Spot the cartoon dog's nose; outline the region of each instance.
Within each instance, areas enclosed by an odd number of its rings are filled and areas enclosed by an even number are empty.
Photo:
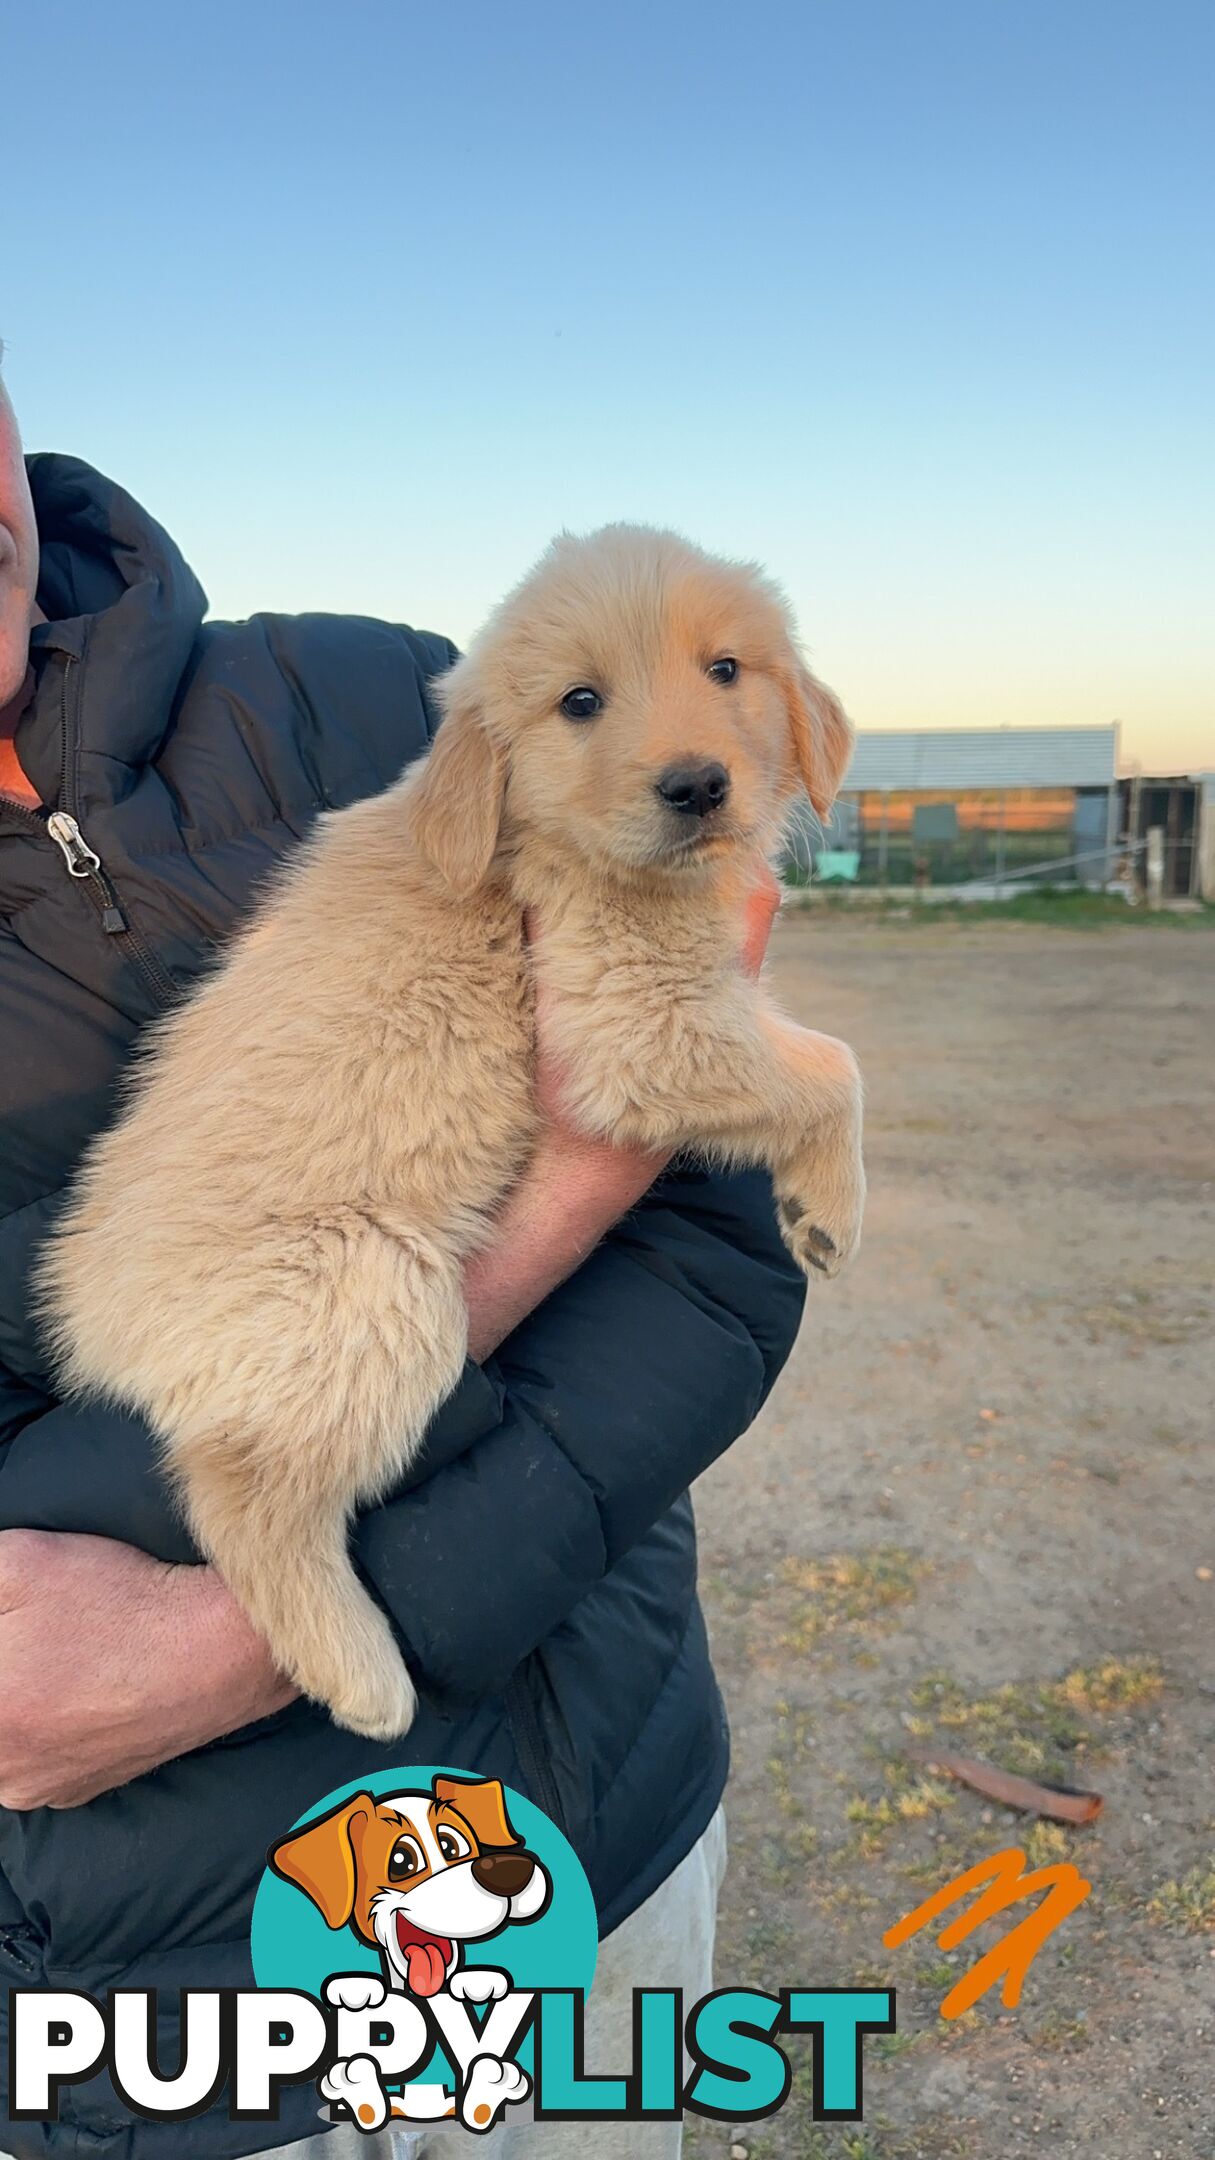
[[[536,1863],[530,1854],[520,1851],[487,1851],[480,1854],[471,1864],[471,1873],[478,1885],[494,1894],[509,1899],[521,1893],[531,1879]]]
[[[718,762],[697,761],[668,767],[656,781],[656,791],[667,806],[682,814],[703,818],[721,809],[729,794],[730,780],[726,768]]]

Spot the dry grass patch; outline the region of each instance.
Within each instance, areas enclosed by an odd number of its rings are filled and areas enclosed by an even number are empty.
[[[1215,1930],[1215,1858],[1210,1863],[1197,1865],[1179,1880],[1164,1882],[1148,1903],[1148,1915],[1159,1924],[1181,1932],[1197,1933]]]
[[[799,1654],[842,1629],[859,1630],[910,1603],[928,1571],[928,1565],[900,1547],[884,1546],[857,1553],[786,1559],[780,1571],[780,1582],[796,1602],[792,1621],[780,1638],[781,1647]]]
[[[1136,1658],[1127,1660],[1107,1659],[1092,1667],[1075,1669],[1057,1681],[1010,1683],[982,1697],[970,1697],[948,1673],[927,1674],[912,1691],[913,1714],[904,1721],[913,1736],[922,1740],[963,1735],[967,1749],[1014,1773],[1055,1783],[1072,1783],[1078,1762],[1099,1752],[1104,1735],[1095,1732],[1088,1720],[1139,1714],[1159,1697],[1165,1683],[1155,1660]]]

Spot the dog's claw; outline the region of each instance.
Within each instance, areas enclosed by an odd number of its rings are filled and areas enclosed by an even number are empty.
[[[834,1234],[813,1219],[813,1200],[809,1204],[791,1195],[780,1195],[778,1202],[778,1219],[783,1238],[794,1259],[807,1275],[816,1274],[829,1279],[839,1274],[853,1255],[858,1241],[860,1212],[857,1208],[855,1231],[845,1219],[842,1235],[838,1226]]]

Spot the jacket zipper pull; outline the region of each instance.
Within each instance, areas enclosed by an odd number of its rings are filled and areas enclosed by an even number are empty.
[[[110,934],[118,934],[128,928],[109,881],[102,869],[100,858],[85,840],[76,819],[67,813],[56,810],[47,817],[47,830],[62,852],[70,875],[75,878],[95,880],[103,899],[101,921],[103,930]]]

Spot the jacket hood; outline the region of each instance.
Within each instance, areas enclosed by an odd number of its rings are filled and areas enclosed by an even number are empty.
[[[208,606],[203,588],[166,532],[126,491],[78,459],[41,452],[26,459],[41,547],[38,601],[49,622],[32,636],[33,653],[54,649],[81,660],[88,651],[90,692],[80,716],[81,747],[135,766],[149,761],[160,747],[178,687]],[[59,748],[43,700],[40,726],[22,725],[22,761],[45,800],[56,800]]]

